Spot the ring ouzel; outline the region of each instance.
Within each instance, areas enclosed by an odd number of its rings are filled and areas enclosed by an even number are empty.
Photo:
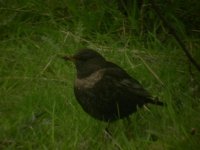
[[[82,106],[83,110],[96,119],[108,122],[114,121],[123,118],[127,117],[131,114],[137,111],[137,107],[142,107],[144,104],[149,103],[157,105],[163,105],[163,103],[159,101],[154,99],[142,86],[139,82],[130,76],[127,72],[117,65],[113,63],[108,61],[101,55],[97,52],[91,49],[82,49],[78,51],[75,55],[71,56],[65,56],[61,58],[63,58],[68,61],[68,60],[72,61],[75,65],[77,72],[77,76],[75,81],[74,90],[75,96],[81,106]]]

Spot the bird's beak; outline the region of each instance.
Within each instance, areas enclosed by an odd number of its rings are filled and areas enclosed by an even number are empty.
[[[76,59],[72,56],[65,56],[61,55],[63,56],[60,55],[59,57],[67,61],[70,61],[74,62],[75,60]]]
[[[75,61],[75,58],[71,56],[63,56],[62,58],[67,61]]]

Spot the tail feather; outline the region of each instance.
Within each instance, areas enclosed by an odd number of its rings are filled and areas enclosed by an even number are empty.
[[[164,106],[166,104],[162,102],[157,98],[156,97],[153,101],[152,98],[149,102],[149,103],[161,106]]]
[[[161,106],[164,106],[165,104],[163,102],[157,101],[152,101],[149,103]]]

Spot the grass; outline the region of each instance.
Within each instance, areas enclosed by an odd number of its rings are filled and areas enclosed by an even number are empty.
[[[115,5],[111,3],[107,5],[101,2],[88,4],[84,2],[80,3],[63,1],[57,2],[50,1],[46,2],[33,1],[29,0],[16,3],[12,1],[2,2],[0,19],[3,20],[0,26],[0,98],[0,127],[1,131],[0,138],[0,149],[117,149],[129,150],[142,149],[177,149],[199,149],[200,130],[199,79],[199,73],[191,66],[183,53],[172,38],[167,38],[167,42],[161,42],[156,37],[156,33],[150,32],[144,42],[134,31],[136,27],[126,24],[125,20],[122,14],[117,10]],[[80,47],[88,47],[96,49],[109,60],[123,67],[130,75],[134,77],[142,83],[146,89],[166,103],[167,107],[162,108],[148,105],[148,108],[143,108],[131,116],[131,123],[124,120],[120,120],[111,124],[109,128],[112,133],[112,137],[106,134],[104,130],[107,124],[96,120],[87,115],[81,108],[76,101],[73,92],[73,83],[75,75],[75,70],[72,64],[64,62],[55,56],[61,53],[72,54]],[[190,49],[195,58],[199,58],[199,39],[193,37],[193,39],[188,38],[187,40],[190,45]]]

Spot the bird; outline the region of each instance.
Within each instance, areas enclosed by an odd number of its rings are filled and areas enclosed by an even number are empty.
[[[94,118],[101,121],[108,122],[112,122],[120,119],[127,118],[132,114],[137,111],[137,109],[148,103],[162,106],[165,104],[156,98],[153,98],[143,87],[137,80],[132,77],[123,69],[116,64],[106,60],[101,54],[96,51],[92,49],[86,48],[78,50],[74,55],[70,56],[61,56],[66,61],[71,61],[74,63],[76,70],[76,78],[74,82],[74,93],[77,100],[85,112]]]

